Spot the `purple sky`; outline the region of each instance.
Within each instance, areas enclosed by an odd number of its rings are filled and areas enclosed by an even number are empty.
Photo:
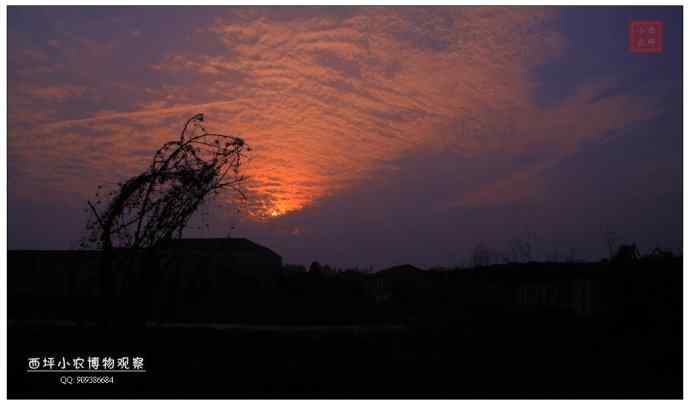
[[[490,247],[496,259],[512,258],[511,239],[531,240],[535,259],[599,259],[607,254],[606,235],[613,232],[619,242],[637,242],[643,253],[657,246],[680,252],[682,241],[682,7],[121,7],[8,7],[8,248],[75,249],[85,222],[83,210],[99,184],[113,184],[143,170],[158,146],[176,136],[185,119],[204,111],[209,129],[243,136],[254,150],[244,172],[249,176],[250,201],[239,215],[223,200],[207,208],[210,228],[192,235],[245,237],[276,250],[286,262],[307,264],[313,260],[338,266],[382,267],[406,262],[421,266],[467,264],[473,248],[480,242]],[[662,53],[641,54],[628,51],[628,25],[631,20],[656,20],[664,22],[664,48]]]

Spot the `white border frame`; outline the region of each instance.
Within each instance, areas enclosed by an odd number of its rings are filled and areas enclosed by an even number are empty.
[[[460,1],[428,1],[374,0],[366,1],[360,0],[340,1],[304,0],[292,2],[271,0],[241,1],[231,3],[227,1],[207,0],[200,2],[174,0],[164,1],[109,1],[103,4],[92,1],[67,1],[54,4],[44,1],[30,1],[2,0],[2,6],[0,10],[0,25],[3,29],[0,53],[2,61],[0,68],[0,89],[4,95],[5,107],[0,110],[0,118],[5,135],[0,137],[0,227],[2,231],[0,238],[0,307],[0,401],[7,402],[7,239],[7,70],[7,6],[18,5],[181,5],[372,5],[487,5],[553,5],[557,6],[576,5],[596,5],[635,6],[650,5],[659,6],[670,5],[677,6],[686,6],[686,1],[663,1],[655,2],[635,0],[608,0],[604,4],[594,1],[573,2],[557,1],[478,1],[472,0]],[[688,260],[685,255],[683,259],[684,285],[684,330],[684,378],[683,391],[685,397],[688,384],[688,348],[685,339],[688,335],[688,308],[687,288],[690,282],[687,276]],[[683,252],[690,252],[690,242],[687,231],[690,227],[690,219],[685,213],[690,206],[688,199],[688,192],[690,168],[683,163]],[[686,117],[690,117],[686,89],[687,77],[685,68],[683,74],[683,132],[684,136],[683,149],[684,158],[690,155],[690,144],[684,140],[687,133],[687,121]],[[688,49],[690,41],[688,30],[683,26],[683,65],[688,68]],[[569,400],[569,403],[601,403],[606,401],[578,400]],[[492,400],[472,400],[464,402],[485,404],[499,402]],[[363,404],[375,403],[369,400],[356,401],[345,400],[340,402]],[[233,403],[263,403],[269,401],[241,400]],[[684,26],[688,20],[688,8],[683,7]],[[22,403],[34,404],[40,401],[23,399]],[[79,403],[93,403],[101,400],[80,400]],[[291,400],[283,402],[294,404],[302,403],[304,401]],[[145,400],[129,400],[128,403],[144,403]],[[69,400],[51,400],[61,402],[74,402]],[[557,401],[547,400],[539,403],[549,403]],[[456,402],[443,400],[434,403]],[[513,402],[527,402],[527,400],[514,400]],[[321,403],[326,401],[318,400],[313,402]]]

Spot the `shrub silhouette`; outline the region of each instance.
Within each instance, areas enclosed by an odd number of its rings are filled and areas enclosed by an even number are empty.
[[[249,150],[242,138],[208,132],[200,123],[204,118],[203,114],[198,114],[188,120],[181,131],[179,140],[167,142],[156,152],[150,165],[146,171],[127,180],[103,199],[97,198],[95,203],[87,202],[92,213],[87,222],[87,239],[82,243],[82,247],[95,247],[106,252],[114,247],[143,248],[155,247],[163,241],[181,236],[190,219],[203,202],[223,190],[230,189],[245,198],[242,186],[245,177],[239,174],[244,151]]]
[[[161,262],[156,253],[157,248],[173,238],[181,238],[184,230],[192,217],[202,203],[226,190],[233,191],[242,198],[246,198],[242,187],[245,177],[239,173],[245,151],[249,150],[242,138],[227,135],[207,132],[201,123],[204,119],[203,114],[198,114],[186,121],[178,140],[165,143],[155,154],[151,163],[145,171],[120,184],[103,198],[98,192],[96,202],[87,201],[90,212],[86,225],[86,235],[81,244],[81,248],[94,248],[102,252],[100,263],[101,296],[108,315],[106,323],[122,317],[134,318],[145,316],[143,300],[159,281]],[[124,301],[123,305],[130,307],[128,312],[116,307],[114,267],[125,270],[135,267],[133,261],[141,258],[137,274],[129,274],[127,281],[129,293],[134,299]],[[128,248],[126,253],[114,254],[114,248]]]

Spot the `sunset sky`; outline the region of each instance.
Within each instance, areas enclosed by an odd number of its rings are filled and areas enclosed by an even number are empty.
[[[159,145],[176,137],[185,119],[203,111],[209,130],[242,136],[253,149],[244,170],[248,178],[249,201],[239,214],[223,200],[207,208],[210,228],[194,235],[246,237],[275,250],[288,263],[308,264],[314,260],[337,266],[381,267],[405,263],[423,266],[467,264],[473,248],[481,241],[498,257],[511,257],[510,240],[530,239],[537,259],[599,259],[607,255],[606,233],[614,233],[620,242],[636,242],[643,254],[657,246],[680,252],[682,240],[682,7],[603,7],[15,7],[8,8],[8,248],[13,249],[76,249],[86,217],[83,210],[100,184],[111,185],[144,170]],[[628,25],[631,20],[656,20],[664,23],[662,53],[633,53],[628,50]]]

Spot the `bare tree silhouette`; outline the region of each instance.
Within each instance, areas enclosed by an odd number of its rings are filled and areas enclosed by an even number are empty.
[[[156,287],[160,268],[159,258],[155,255],[157,248],[171,239],[180,238],[193,215],[204,202],[216,196],[223,190],[230,190],[242,199],[247,199],[242,187],[246,176],[239,174],[245,152],[250,150],[242,138],[209,132],[200,124],[204,119],[203,114],[196,114],[186,122],[177,140],[165,143],[155,154],[149,167],[142,173],[132,177],[104,196],[99,191],[94,202],[88,201],[89,215],[87,219],[85,236],[81,244],[81,248],[94,248],[101,251],[101,293],[105,301],[104,305],[109,312],[107,320],[113,320],[129,312],[132,317],[144,316],[144,311],[139,310],[125,311],[116,307],[115,257],[114,248],[127,248],[128,254],[116,256],[126,262],[117,264],[124,269],[134,267],[130,261],[139,256],[144,262],[128,280],[130,293],[138,297],[150,296],[145,293]]]
[[[491,253],[489,249],[484,242],[480,242],[473,248],[472,255],[472,263],[474,267],[484,267],[489,265],[491,261]]]
[[[209,132],[200,124],[204,118],[203,114],[197,114],[186,122],[180,134],[179,140],[167,142],[155,154],[153,160],[146,171],[129,179],[102,198],[98,192],[96,202],[88,201],[91,214],[86,224],[87,236],[81,247],[95,247],[100,250],[109,251],[114,247],[139,248],[152,248],[167,240],[180,237],[190,219],[203,202],[223,190],[230,189],[242,198],[246,198],[242,186],[245,177],[239,171],[245,151],[250,151],[242,138]]]
[[[609,260],[613,260],[615,258],[618,248],[619,244],[616,232],[609,230],[604,233],[604,236],[609,255]]]

